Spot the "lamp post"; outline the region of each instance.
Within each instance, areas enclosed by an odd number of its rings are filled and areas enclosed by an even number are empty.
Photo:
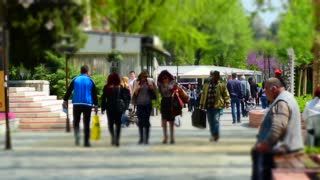
[[[65,56],[65,70],[66,74],[65,83],[66,91],[68,88],[68,84],[69,86],[68,79],[69,75],[68,68],[68,61],[70,57],[74,54],[76,50],[75,46],[71,41],[71,36],[69,35],[65,35],[63,38],[62,42],[56,45],[57,50],[64,54]],[[70,126],[69,111],[68,104],[67,102],[66,113],[66,132],[70,132]]]
[[[0,82],[4,84],[3,85],[4,88],[0,90],[0,100],[1,98],[0,106],[0,110],[1,112],[5,112],[5,119],[6,129],[5,138],[6,142],[5,145],[5,149],[8,150],[12,149],[10,130],[9,115],[9,99],[8,95],[9,65],[9,58],[10,36],[10,28],[8,16],[9,16],[8,0],[3,0],[1,1],[0,2],[0,35],[0,76],[1,80]],[[19,0],[19,4],[21,4],[24,8],[28,8],[33,2],[33,0]]]
[[[0,30],[0,36],[1,34],[0,43],[0,50],[1,58],[0,56],[1,62],[1,74],[1,83],[3,83],[3,85],[4,89],[1,89],[1,112],[5,112],[5,121],[6,127],[5,138],[6,142],[5,145],[5,149],[8,150],[12,149],[11,140],[10,130],[9,115],[8,117],[9,111],[9,106],[8,89],[7,84],[8,86],[8,68],[9,62],[8,58],[9,46],[9,31],[7,19],[6,19],[8,15],[8,10],[6,7],[6,1],[3,1],[2,12],[4,12],[2,22],[3,23]]]

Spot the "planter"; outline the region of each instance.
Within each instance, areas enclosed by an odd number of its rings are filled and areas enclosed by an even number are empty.
[[[9,112],[9,120],[10,130],[14,130],[18,129],[19,125],[19,119],[16,118],[14,114],[15,113]],[[0,113],[0,134],[4,134],[6,132],[6,128],[5,113]]]
[[[264,110],[252,110],[250,111],[249,112],[249,126],[252,127],[256,128],[259,127],[262,121],[266,111]]]

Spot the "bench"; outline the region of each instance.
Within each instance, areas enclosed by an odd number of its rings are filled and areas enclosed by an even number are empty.
[[[320,154],[316,155],[308,155],[304,153],[294,153],[296,154],[284,155],[278,155],[274,157],[275,167],[272,171],[272,176],[274,180],[286,180],[288,179],[293,180],[298,179],[296,180],[313,179],[320,179]]]

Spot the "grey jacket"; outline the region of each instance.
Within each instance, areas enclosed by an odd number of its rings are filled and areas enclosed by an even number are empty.
[[[274,123],[272,117],[273,113],[272,110],[276,104],[280,101],[283,101],[287,103],[290,111],[289,120],[286,128],[282,134],[279,138],[274,144],[270,144],[273,150],[277,151],[277,149],[284,149],[289,152],[291,151],[295,151],[303,148],[303,141],[301,127],[301,117],[298,104],[297,103],[293,95],[287,91],[283,91],[274,101],[270,106],[269,110],[266,114],[261,125],[259,133],[257,137],[257,141],[260,142],[266,141],[268,137],[272,131],[271,130],[273,123]]]

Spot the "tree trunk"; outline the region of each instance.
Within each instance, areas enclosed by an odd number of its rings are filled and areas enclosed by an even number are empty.
[[[300,67],[298,70],[299,76],[298,87],[297,91],[298,90],[297,94],[298,98],[301,94],[301,90],[302,78],[302,70]]]
[[[320,41],[319,37],[320,31],[320,0],[313,0],[314,9],[315,13],[315,29],[316,35],[314,36],[318,38],[315,38],[312,50],[313,52],[314,57],[312,69],[313,69],[313,89],[315,89],[319,84],[320,86],[320,61],[319,63],[320,55]]]
[[[303,93],[304,97],[307,93],[307,68],[304,67],[303,70],[303,75],[304,73],[303,77],[304,76],[303,91]]]

